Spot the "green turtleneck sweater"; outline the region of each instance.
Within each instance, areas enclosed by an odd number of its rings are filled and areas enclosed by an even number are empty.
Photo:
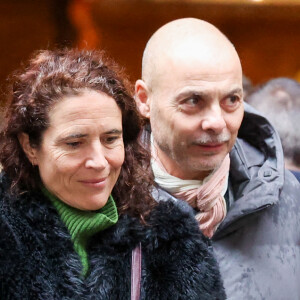
[[[114,200],[112,196],[110,196],[105,206],[97,211],[83,211],[70,206],[65,203],[59,199],[51,193],[43,186],[42,190],[45,195],[49,198],[58,212],[63,222],[66,226],[71,236],[74,246],[75,251],[77,252],[83,265],[82,274],[84,277],[87,275],[89,268],[88,255],[86,250],[89,237],[90,237],[98,232],[107,228],[115,224],[118,220],[118,214],[116,206]]]

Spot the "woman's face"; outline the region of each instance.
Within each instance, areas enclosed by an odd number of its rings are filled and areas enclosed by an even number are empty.
[[[35,155],[34,163],[38,166],[41,179],[46,188],[64,202],[81,210],[97,210],[104,206],[118,178],[124,159],[124,146],[122,136],[122,114],[114,99],[106,94],[93,91],[86,91],[82,95],[67,97],[63,99],[53,107],[49,113],[50,127],[43,133],[41,146],[37,149],[33,148]]]

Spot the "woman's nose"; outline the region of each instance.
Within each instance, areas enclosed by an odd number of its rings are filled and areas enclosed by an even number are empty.
[[[108,163],[105,156],[105,152],[100,142],[93,144],[93,146],[91,150],[90,148],[90,153],[88,153],[88,157],[86,161],[86,168],[103,169],[108,165]]]

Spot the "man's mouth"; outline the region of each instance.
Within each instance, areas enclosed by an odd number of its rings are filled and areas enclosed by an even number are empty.
[[[217,142],[210,142],[208,143],[194,143],[194,147],[195,146],[202,151],[207,152],[217,152],[221,151],[224,147],[225,146],[225,142],[219,143],[221,142],[215,143]]]

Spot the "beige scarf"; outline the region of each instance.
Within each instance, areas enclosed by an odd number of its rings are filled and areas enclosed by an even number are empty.
[[[152,155],[151,164],[156,183],[175,197],[185,200],[194,208],[198,209],[199,213],[196,214],[196,218],[199,224],[199,226],[204,235],[211,238],[219,225],[222,222],[226,215],[226,203],[224,197],[228,184],[228,178],[230,162],[229,153],[225,158],[220,167],[202,181],[198,180],[183,180],[168,174],[158,157],[152,141]]]

